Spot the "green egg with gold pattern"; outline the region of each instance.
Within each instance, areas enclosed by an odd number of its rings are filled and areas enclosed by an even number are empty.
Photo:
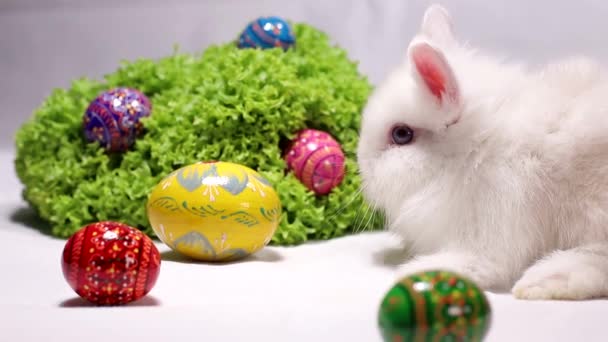
[[[382,300],[378,314],[378,323],[384,341],[398,342],[419,341],[439,341],[443,342],[470,341],[483,341],[491,325],[491,307],[483,291],[472,281],[455,273],[439,270],[417,273],[404,277],[388,291]]]

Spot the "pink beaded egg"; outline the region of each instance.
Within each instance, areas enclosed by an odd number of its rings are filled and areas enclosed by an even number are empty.
[[[286,153],[285,158],[289,169],[293,171],[295,176],[309,189],[319,195],[325,195],[342,182],[345,172],[345,159],[344,154],[340,145],[331,135],[323,131],[312,129],[304,129],[297,134]]]

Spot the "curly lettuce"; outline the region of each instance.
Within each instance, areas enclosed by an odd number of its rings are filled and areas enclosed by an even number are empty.
[[[306,24],[293,24],[298,46],[285,52],[280,49],[238,49],[233,42],[210,46],[199,54],[175,53],[159,60],[143,59],[122,62],[118,69],[99,80],[78,78],[66,89],[54,89],[17,133],[15,168],[24,187],[23,197],[50,226],[51,233],[58,237],[69,237],[85,224],[102,220],[122,221],[140,229],[150,236],[156,237],[147,220],[145,206],[149,192],[165,176],[175,169],[202,160],[225,160],[249,166],[269,179],[279,194],[284,210],[278,230],[270,243],[276,245],[294,245],[310,240],[323,240],[342,236],[363,228],[379,229],[382,222],[381,216],[369,208],[359,193],[360,181],[354,159],[361,110],[372,87],[343,49],[331,45],[327,35]],[[82,117],[87,106],[100,92],[116,86],[133,87],[145,93],[152,102],[152,115],[144,120],[145,133],[127,153],[109,155],[96,144],[85,142],[82,132]],[[317,196],[304,187],[287,169],[281,153],[286,143],[302,128],[314,128],[328,131],[342,144],[347,160],[347,174],[342,184],[327,196]]]

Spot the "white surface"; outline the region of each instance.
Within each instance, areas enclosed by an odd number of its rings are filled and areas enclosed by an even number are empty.
[[[20,197],[20,185],[13,172],[12,153],[0,152],[1,191],[0,202],[0,239],[5,245],[0,251],[0,268],[3,272],[0,283],[0,341],[126,341],[135,338],[153,341],[380,341],[376,318],[379,301],[395,280],[391,264],[383,262],[395,254],[396,242],[386,233],[364,234],[288,248],[269,247],[246,261],[221,266],[183,262],[164,245],[157,244],[163,255],[158,283],[146,298],[127,306],[111,308],[91,307],[77,297],[65,281],[61,272],[60,257],[65,241],[50,237],[29,226],[33,220]],[[608,300],[577,302],[532,302],[515,300],[509,294],[488,294],[493,310],[493,324],[486,341],[553,341],[608,341],[608,335],[604,326],[608,312]]]

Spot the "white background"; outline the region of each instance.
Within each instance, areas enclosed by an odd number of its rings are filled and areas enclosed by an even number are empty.
[[[328,33],[333,40],[348,51],[352,59],[360,61],[360,69],[374,83],[379,82],[394,65],[399,62],[411,37],[418,28],[423,11],[431,1],[425,0],[155,0],[0,0],[0,127],[0,144],[12,145],[15,130],[45,98],[54,87],[65,87],[75,78],[84,76],[95,78],[115,70],[121,60],[131,60],[142,57],[157,58],[170,54],[177,42],[183,51],[199,52],[210,44],[221,44],[236,37],[247,22],[261,15],[276,14],[295,21],[306,22]],[[563,55],[585,53],[604,60],[608,59],[608,44],[606,40],[608,29],[608,2],[601,0],[493,0],[444,0],[443,4],[452,11],[459,36],[475,45],[535,63]]]

